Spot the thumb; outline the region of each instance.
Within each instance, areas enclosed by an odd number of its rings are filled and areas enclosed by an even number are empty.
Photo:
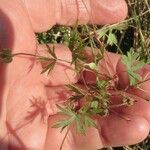
[[[28,0],[24,0],[24,3],[29,14],[30,19],[32,23],[34,30],[37,32],[45,31],[51,27],[56,24],[67,25],[73,25],[77,23],[80,24],[85,24],[89,23],[98,24],[110,24],[118,22],[122,20],[126,17],[127,13],[127,6],[125,2],[125,0],[57,0],[59,1],[53,0],[38,0],[34,1]]]
[[[14,53],[29,53],[33,54],[35,53],[36,45],[35,34],[34,34],[29,18],[28,20],[28,15],[23,5],[22,1],[16,0],[11,1],[9,0],[1,0],[0,3],[0,49],[7,48],[11,49],[13,52]],[[32,59],[15,57],[13,62],[11,64],[7,65],[6,73],[5,76],[6,76],[5,80],[10,83],[15,76],[15,78],[21,75],[21,73],[26,73],[28,69],[33,61],[31,63],[31,60]],[[5,63],[4,66],[6,67]]]
[[[32,27],[28,18],[28,14],[27,14],[25,9],[23,6],[22,2],[17,0],[9,1],[11,0],[1,0],[0,3],[0,48],[9,48],[13,50],[15,50],[15,52],[20,52],[27,51],[31,53],[35,50],[35,35],[34,35]]]
[[[35,43],[35,36],[27,14],[25,10],[21,1],[17,0],[9,1],[11,0],[0,0],[0,50],[4,48],[8,48],[14,51],[13,52],[13,53],[22,52],[34,53],[36,44]],[[27,59],[14,59],[16,60],[12,63],[8,65],[0,63],[0,88],[1,92],[0,97],[1,97],[0,104],[0,123],[3,116],[3,112],[5,112],[5,102],[3,102],[3,98],[5,101],[7,93],[6,87],[11,84],[12,78],[16,77],[31,64]],[[5,121],[5,116],[4,119]]]

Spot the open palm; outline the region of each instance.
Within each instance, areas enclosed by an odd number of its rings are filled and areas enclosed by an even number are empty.
[[[67,90],[64,85],[68,83],[76,83],[76,77],[71,65],[70,67],[66,62],[58,62],[52,72],[48,76],[45,74],[41,74],[42,69],[41,64],[31,57],[25,57],[17,56],[11,64],[7,65],[1,64],[0,68],[1,84],[1,121],[2,127],[0,131],[0,137],[7,136],[3,141],[6,148],[9,144],[9,149],[17,150],[45,150],[58,150],[65,135],[65,131],[61,133],[59,129],[51,128],[55,121],[63,117],[56,114],[57,110],[55,104],[66,100],[70,93]],[[125,2],[122,0],[105,0],[105,2],[95,1],[67,1],[67,4],[62,0],[61,5],[55,1],[44,1],[40,0],[36,3],[32,1],[25,0],[23,3],[18,0],[11,1],[7,0],[1,0],[0,5],[0,21],[2,25],[0,39],[0,48],[13,48],[13,53],[22,52],[33,54],[39,53],[45,55],[44,52],[45,46],[37,46],[34,33],[44,31],[51,27],[57,23],[67,25],[73,25],[79,18],[79,23],[86,23],[107,24],[117,22],[125,18],[127,10]],[[116,146],[137,143],[144,139],[149,134],[150,112],[150,104],[144,100],[150,98],[149,90],[150,86],[150,82],[146,82],[142,86],[143,91],[141,96],[141,90],[133,90],[127,91],[138,101],[135,105],[122,111],[118,110],[120,116],[124,117],[128,117],[132,120],[129,122],[114,114],[102,119],[103,118],[96,118],[101,129],[90,128],[85,136],[76,134],[74,128],[71,128],[63,146],[63,150],[93,150],[107,146]],[[128,79],[126,73],[121,73],[124,67],[120,60],[120,56],[113,54],[107,54],[113,60],[111,68],[107,63],[107,56],[102,64],[107,70],[102,70],[110,75],[118,74],[120,87],[128,85]],[[60,45],[56,45],[56,53],[58,57],[64,60],[71,61],[71,54],[67,47]],[[150,66],[146,66],[141,70],[141,74],[148,79],[150,68]],[[91,80],[91,77],[87,74],[87,80]],[[87,9],[83,8],[85,2]],[[0,150],[5,148],[1,145]],[[89,17],[89,11],[92,16],[93,17]]]

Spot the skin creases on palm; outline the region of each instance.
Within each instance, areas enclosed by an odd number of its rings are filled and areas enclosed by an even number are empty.
[[[65,101],[70,94],[64,85],[76,81],[75,74],[73,67],[69,64],[65,62],[60,62],[58,61],[53,69],[48,76],[47,73],[41,74],[42,69],[40,64],[36,62],[30,67],[25,70],[29,70],[23,75],[15,78],[15,79],[9,90],[7,98],[7,121],[6,123],[9,136],[10,143],[13,145],[18,146],[19,150],[28,149],[34,149],[43,150],[46,137],[47,129],[47,120],[49,116],[55,114],[57,111],[56,103],[60,103],[63,101]],[[58,58],[65,59],[71,62],[71,57],[70,53],[66,47],[62,46],[56,46],[55,52]],[[45,46],[39,46],[39,53],[44,54],[42,50]],[[19,63],[19,59],[16,58],[13,63]],[[8,68],[14,69],[13,66]]]
[[[32,68],[23,75],[15,78],[13,82],[14,82],[10,88],[7,100],[7,128],[9,133],[9,140],[16,146],[18,146],[19,150],[26,149],[28,150],[33,149],[43,150],[45,141],[47,136],[48,127],[51,128],[47,125],[48,115],[53,116],[57,111],[55,104],[56,103],[58,104],[67,99],[70,94],[63,85],[72,82],[76,82],[75,74],[73,70],[68,65],[68,63],[62,62],[58,62],[53,71],[52,71],[48,77],[46,74],[40,74],[42,70],[40,64],[36,63],[32,66]],[[102,61],[101,68],[107,68],[105,71],[106,75],[109,71],[109,75],[114,75],[116,71],[119,75],[120,69],[123,71],[122,62],[120,65],[119,57],[110,53],[107,53],[107,57],[105,56],[106,60]],[[149,113],[149,104],[138,97],[136,97],[137,103],[132,107],[124,110],[125,113],[143,117],[148,121],[150,121]],[[56,52],[57,56],[61,59],[67,59],[63,56],[69,56],[68,61],[71,61],[71,56],[69,52],[68,54],[67,48],[60,46],[56,46]],[[139,141],[147,136],[147,128],[146,128],[143,135],[143,130],[140,130],[142,134],[138,134],[138,136],[141,135],[139,139],[135,139],[135,142]],[[39,46],[39,54],[45,55],[41,49],[45,49],[44,46]],[[110,65],[108,64],[110,56],[114,63]],[[86,80],[92,80],[88,73]],[[58,139],[58,133],[54,133],[54,137]],[[18,61],[12,63],[17,63],[19,64],[15,66],[20,66]],[[100,140],[97,142],[100,148]],[[105,133],[105,129],[100,130]],[[120,80],[122,76],[119,76],[119,80]],[[132,144],[129,142],[128,140],[127,144]],[[59,140],[54,142],[55,143],[63,139]],[[132,93],[130,94],[136,94],[136,92]],[[10,69],[14,69],[12,66]],[[145,74],[147,71],[149,70],[145,70]],[[126,81],[124,79],[120,81]],[[51,125],[53,123],[48,123]],[[49,134],[53,132],[51,131]],[[118,136],[120,135],[118,132]]]

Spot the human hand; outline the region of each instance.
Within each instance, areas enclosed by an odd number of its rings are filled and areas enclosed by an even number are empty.
[[[68,92],[63,85],[76,82],[76,79],[71,68],[72,67],[65,63],[57,65],[48,77],[40,73],[42,69],[39,63],[32,63],[34,62],[31,58],[25,57],[15,57],[12,63],[6,66],[1,64],[1,92],[1,109],[2,115],[1,115],[3,127],[1,132],[4,136],[5,122],[6,121],[8,136],[8,141],[11,146],[11,149],[19,150],[28,149],[35,149],[39,150],[48,149],[58,150],[64,137],[65,132],[60,133],[59,129],[50,128],[57,119],[61,118],[62,116],[55,115],[56,111],[55,103],[59,103],[67,98]],[[44,46],[37,46],[34,33],[44,31],[53,26],[56,22],[60,24],[69,25],[76,23],[77,17],[76,3],[68,5],[62,0],[62,5],[55,1],[46,1],[40,0],[36,3],[27,0],[23,2],[16,0],[12,1],[6,0],[1,0],[0,4],[1,12],[0,21],[2,25],[1,29],[0,46],[2,48],[11,48],[13,53],[22,52],[35,54],[37,49],[38,53],[43,53]],[[72,128],[69,134],[66,141],[63,146],[64,150],[83,149],[92,150],[106,146],[116,146],[136,143],[144,139],[147,135],[149,131],[149,103],[142,99],[149,96],[146,91],[141,98],[137,97],[138,102],[129,109],[125,109],[121,115],[124,116],[126,113],[132,119],[130,123],[114,115],[110,115],[104,119],[98,119],[101,128],[100,132],[96,129],[89,129],[85,137],[76,134]],[[92,18],[90,18],[87,9],[81,9],[79,15],[78,23],[89,23],[87,22],[102,24],[115,23],[125,18],[127,10],[125,2],[122,0],[111,1],[111,0],[104,1],[106,2],[91,1],[90,6],[86,0],[86,5],[92,7]],[[65,46],[59,45],[55,49],[58,56],[69,61],[72,59],[69,51]],[[114,56],[114,54],[110,54],[114,59],[113,66],[117,73],[122,69],[122,65],[118,56]],[[122,85],[127,84],[127,76],[124,74],[119,74],[120,80],[124,81]],[[148,82],[143,85],[143,89],[149,89],[150,83]],[[149,72],[149,66],[142,72]],[[138,95],[140,91],[134,91],[134,94]],[[50,2],[54,4],[50,6]],[[60,11],[61,5],[63,9]],[[52,117],[48,118],[49,114]],[[42,12],[44,6],[44,12]],[[43,120],[41,122],[41,116]]]

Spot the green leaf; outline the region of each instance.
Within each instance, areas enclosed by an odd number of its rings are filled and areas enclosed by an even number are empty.
[[[95,101],[91,102],[91,107],[94,108],[98,108],[98,101]]]
[[[48,74],[54,69],[56,62],[56,60],[51,60],[51,62],[44,66],[42,71],[41,74],[47,72],[48,70]]]
[[[81,116],[78,116],[75,121],[76,123],[77,132],[81,134],[85,134],[86,130],[84,124],[83,126],[83,122],[81,118],[79,117]]]
[[[80,99],[84,97],[84,95],[79,94],[73,95],[68,99],[75,102],[80,100]]]
[[[98,77],[96,80],[96,86],[99,90],[102,89],[103,89],[108,85],[108,81],[104,80],[100,80]]]
[[[149,56],[146,62],[148,64],[150,64],[150,58]]]
[[[54,58],[57,59],[57,57],[54,50],[55,50],[55,47],[53,45],[52,49],[47,43],[46,45],[47,49],[49,54]]]
[[[83,90],[72,84],[68,84],[70,85],[66,85],[71,91],[81,95],[85,95],[84,94]]]
[[[84,118],[84,123],[86,127],[92,127],[97,128],[97,126],[96,121],[91,118],[90,117],[86,115]]]
[[[103,29],[98,30],[97,35],[98,33],[98,38],[103,38],[101,37],[105,36],[109,29],[104,28],[106,29],[101,28]]]
[[[127,57],[125,54],[122,58],[124,59],[122,59],[124,64],[126,65],[128,74],[129,76],[130,81],[130,85],[132,86],[136,85],[138,81],[142,80],[142,77],[138,74],[135,72],[142,68],[144,64],[145,64],[143,60],[139,60],[139,54],[133,51],[133,49],[132,49],[128,52],[127,53]]]
[[[134,61],[135,59],[135,58],[132,51],[128,52],[127,53],[127,57],[129,62],[131,63],[133,59]]]
[[[115,34],[111,33],[109,33],[108,37],[107,44],[111,45],[111,46],[115,44],[116,46],[118,42]]]
[[[64,114],[62,115],[72,116],[76,116],[76,112],[73,110],[68,106],[61,107],[60,105],[56,105],[57,107],[60,111],[60,113]]]
[[[145,63],[142,61],[138,61],[140,62],[134,65],[136,66],[132,66],[132,70],[135,71],[136,71],[142,68],[143,67]]]
[[[126,55],[122,56],[123,60],[123,63],[126,65],[127,69],[130,69],[132,65],[132,63]]]
[[[78,114],[75,119],[77,131],[78,132],[82,134],[85,134],[87,129],[87,128],[92,127],[97,128],[97,125],[95,120],[88,116],[88,114]]]
[[[90,110],[92,114],[93,115],[97,115],[97,114],[102,116],[105,115],[105,111],[106,109],[98,107],[99,108],[94,108]]]
[[[138,81],[142,80],[142,77],[140,75],[129,70],[128,72],[130,81],[130,85],[132,86],[136,85]]]
[[[93,61],[92,63],[86,64],[85,65],[89,67],[89,68],[93,70],[97,70],[97,66]]]
[[[127,29],[128,28],[128,24],[126,23],[118,23],[120,24],[116,24],[116,25],[111,27],[111,30],[116,30],[122,32],[122,31]]]
[[[72,116],[71,118],[63,120],[58,121],[51,127],[56,128],[63,128],[63,129],[68,126],[72,124],[74,122],[75,118],[75,116]]]

